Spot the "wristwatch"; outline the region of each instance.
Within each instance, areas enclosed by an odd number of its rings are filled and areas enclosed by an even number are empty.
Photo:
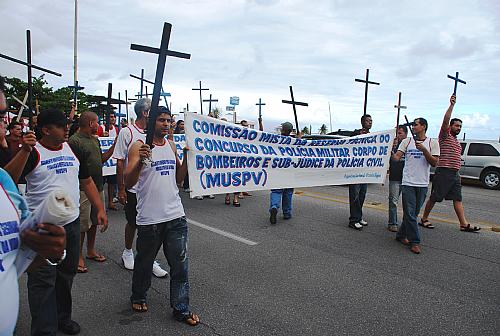
[[[51,266],[55,266],[59,265],[65,260],[66,256],[66,249],[63,250],[63,255],[58,259],[52,259],[46,258],[45,260],[47,264]]]

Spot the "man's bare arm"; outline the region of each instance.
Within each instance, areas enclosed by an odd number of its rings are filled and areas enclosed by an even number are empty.
[[[451,118],[451,117],[456,100],[456,96],[452,95],[450,98],[450,104],[444,116],[443,121],[441,127],[441,131],[447,131],[448,127],[449,129],[449,125]]]

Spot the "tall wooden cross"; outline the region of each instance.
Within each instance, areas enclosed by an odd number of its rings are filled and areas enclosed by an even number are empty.
[[[140,77],[130,74],[130,77],[141,80],[141,90],[142,88],[143,82],[149,83],[154,85],[154,82],[151,81],[144,78],[143,73],[144,72],[142,72]],[[164,91],[163,86],[161,86],[161,91],[160,96],[164,98],[165,105],[169,105],[168,104],[166,97],[170,97],[172,95],[169,93]],[[147,92],[146,93],[146,97],[148,96]],[[147,86],[146,87],[146,91],[147,91]],[[142,94],[141,95],[142,97]]]
[[[79,110],[77,109],[78,105],[77,101],[78,101],[77,97],[78,91],[82,90],[85,88],[80,86],[79,85],[78,81],[75,81],[74,85],[68,86],[68,88],[73,89],[73,102],[75,105],[75,111]]]
[[[164,72],[166,64],[167,56],[171,56],[186,59],[190,59],[191,55],[189,54],[168,50],[169,43],[172,25],[169,23],[165,22],[163,28],[160,48],[151,47],[133,44],[131,44],[131,49],[133,50],[151,53],[158,54],[158,60],[157,64],[153,94],[151,108],[149,115],[147,128],[146,143],[151,146],[153,145],[153,138],[156,119],[158,112],[158,107],[163,79]]]
[[[266,104],[261,102],[261,98],[259,98],[259,103],[255,104],[259,106],[259,119],[263,118],[262,117],[261,108],[263,105],[267,105]]]
[[[203,106],[202,91],[209,90],[208,88],[202,88],[201,79],[199,82],[199,88],[194,88],[191,90],[199,91],[200,99],[200,111],[203,116]]]
[[[212,94],[210,94],[210,98],[207,100],[202,100],[202,102],[209,102],[209,109],[208,113],[210,116],[211,110],[212,112],[211,108],[212,102],[218,102],[218,99],[212,99]]]
[[[110,116],[112,109],[112,83],[108,83],[108,87],[107,106],[107,111],[106,115],[105,128],[108,133],[110,129]]]
[[[296,109],[296,105],[303,106],[308,106],[308,103],[303,102],[299,102],[295,101],[294,97],[293,92],[292,86],[289,86],[290,90],[291,97],[291,101],[287,100],[282,100],[282,103],[291,104],[292,104],[294,113],[296,128],[297,135],[300,132],[297,115]]]
[[[126,119],[128,124],[129,120],[129,114],[128,107],[129,103],[128,96],[128,92],[129,91],[125,90],[125,94],[126,110]]]
[[[447,75],[447,77],[453,80],[454,80],[454,88],[453,95],[457,96],[456,95],[458,81],[459,82],[463,84],[466,84],[466,82],[460,79],[459,78],[459,72],[456,72],[456,73],[455,77],[451,76],[452,75]]]
[[[380,85],[380,83],[371,81],[369,81],[369,69],[366,69],[366,78],[365,80],[361,79],[355,79],[356,82],[361,82],[365,83],[365,87],[364,106],[364,115],[368,114],[367,113],[367,103],[368,89],[368,85],[371,84],[376,85]]]
[[[32,73],[32,69],[36,69],[56,76],[61,77],[62,75],[54,71],[32,64],[31,45],[31,37],[30,30],[26,30],[27,44],[27,61],[25,62],[9,56],[0,53],[0,57],[16,63],[24,65],[27,67],[28,81],[28,96],[27,105],[29,108],[29,125],[32,129],[33,101],[33,94]]]
[[[399,127],[400,114],[400,110],[402,109],[406,109],[408,107],[406,106],[402,106],[401,103],[401,98],[402,94],[403,93],[399,92],[398,97],[398,104],[393,106],[395,107],[393,108],[397,108],[397,115],[396,128]]]

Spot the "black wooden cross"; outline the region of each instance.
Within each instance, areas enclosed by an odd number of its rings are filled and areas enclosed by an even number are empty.
[[[16,63],[24,65],[27,67],[28,79],[28,100],[27,105],[29,108],[29,127],[32,128],[32,119],[33,111],[32,107],[33,103],[32,99],[33,97],[32,72],[32,69],[36,69],[53,75],[61,77],[62,75],[58,73],[48,69],[32,64],[31,45],[31,37],[30,30],[26,30],[27,44],[27,61],[25,62],[6,55],[0,53],[0,57]]]
[[[300,102],[295,101],[294,98],[292,86],[289,86],[290,90],[291,97],[291,101],[287,100],[282,100],[282,103],[291,104],[292,104],[294,113],[296,128],[297,135],[299,132],[300,131],[298,122],[296,109],[296,105],[303,106],[308,106],[308,103]]]
[[[259,103],[255,104],[259,106],[259,119],[263,118],[262,117],[261,108],[263,105],[267,105],[266,104],[261,102],[261,98],[259,98]]]
[[[454,80],[454,90],[453,95],[457,96],[456,95],[458,81],[459,82],[463,84],[466,84],[466,82],[460,79],[459,78],[459,72],[456,72],[456,76],[454,77],[450,75],[447,75],[447,77],[453,80]]]
[[[151,81],[144,78],[143,70],[141,73],[141,77],[140,77],[130,74],[131,77],[137,79],[141,80],[141,91],[142,89],[143,82],[149,83],[154,85],[154,82]],[[172,95],[169,93],[164,91],[163,87],[162,85],[160,96],[164,98],[165,105],[169,105],[168,104],[166,97],[170,97]],[[148,96],[147,92],[146,93],[146,97]],[[146,87],[146,91],[147,91],[147,86]],[[141,95],[142,97],[142,92]]]
[[[209,109],[208,113],[210,116],[211,110],[211,106],[212,102],[218,102],[218,99],[212,99],[212,94],[210,94],[210,98],[207,100],[202,100],[202,102],[209,102]]]
[[[406,106],[402,106],[401,103],[401,98],[402,94],[403,93],[399,92],[398,99],[398,104],[393,106],[395,107],[393,108],[397,108],[397,117],[396,128],[399,127],[400,114],[400,110],[402,109],[406,109],[408,107]]]
[[[368,89],[368,85],[371,84],[376,85],[380,85],[380,83],[371,81],[369,81],[369,69],[366,69],[366,78],[365,80],[361,79],[355,79],[356,82],[361,82],[365,83],[365,89],[364,108],[364,115],[368,114],[367,113],[367,103]]]
[[[194,88],[191,90],[199,91],[200,99],[200,111],[203,116],[203,110],[202,105],[203,107],[202,91],[209,90],[208,88],[202,88],[202,85],[200,80],[199,83],[199,88]]]
[[[125,94],[126,110],[127,125],[129,121],[129,114],[128,107],[129,103],[128,96],[128,92],[129,91],[125,90]]]
[[[75,109],[77,112],[77,105],[78,107],[77,100],[77,95],[78,91],[82,90],[85,88],[80,86],[79,85],[78,81],[75,81],[74,85],[68,86],[68,88],[73,89],[73,101],[75,105]]]
[[[154,88],[150,113],[149,114],[147,130],[146,143],[151,146],[153,145],[153,138],[156,119],[158,112],[158,107],[163,79],[164,72],[166,64],[167,56],[171,56],[186,59],[190,59],[191,54],[182,53],[168,50],[169,43],[172,25],[170,23],[164,22],[160,48],[149,47],[135,44],[131,44],[131,49],[134,50],[158,54],[158,59],[156,71]]]
[[[112,109],[112,83],[108,83],[108,88],[107,105],[107,109],[105,127],[106,131],[109,132],[110,126],[110,116]]]

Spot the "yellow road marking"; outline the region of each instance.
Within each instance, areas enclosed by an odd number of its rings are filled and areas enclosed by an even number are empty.
[[[339,196],[333,196],[329,194],[323,193],[305,191],[298,188],[295,192],[296,195],[334,202],[336,203],[349,204],[349,201],[347,197]],[[429,219],[451,224],[459,225],[458,220],[443,216],[437,215],[430,215]],[[476,221],[476,223],[484,229],[493,230],[491,231],[500,232],[500,227],[494,223],[483,221]],[[368,208],[376,210],[383,212],[388,212],[388,207],[381,203],[375,205],[373,204],[365,203],[363,208]],[[397,212],[402,215],[402,210]]]

